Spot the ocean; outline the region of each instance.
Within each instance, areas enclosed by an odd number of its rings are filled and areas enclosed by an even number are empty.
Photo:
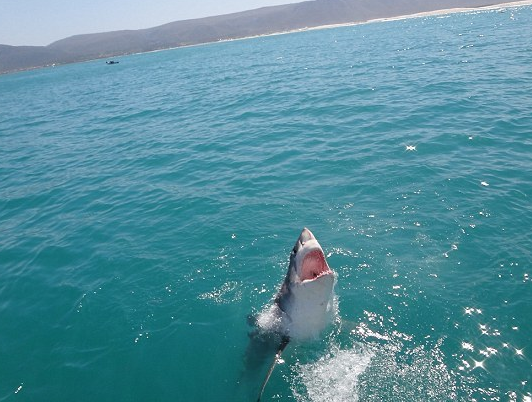
[[[265,352],[249,348],[253,317],[270,305],[286,273],[290,251],[303,226],[311,229],[323,247],[330,265],[336,272],[337,320],[317,339],[289,344],[265,391],[263,401],[532,401],[532,6],[414,18],[270,36],[115,58],[120,64],[108,65],[102,60],[0,76],[0,401],[255,401],[272,354],[264,353],[264,363],[252,369],[245,364],[250,354]]]

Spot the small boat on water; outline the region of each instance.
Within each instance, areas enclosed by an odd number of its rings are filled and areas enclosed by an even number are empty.
[[[120,61],[109,60],[111,61],[106,61],[106,64],[110,65],[114,64],[118,64],[119,62]]]

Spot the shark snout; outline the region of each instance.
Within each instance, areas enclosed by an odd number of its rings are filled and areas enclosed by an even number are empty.
[[[301,233],[294,247],[294,250],[296,253],[302,249],[307,243],[315,239],[314,235],[312,233],[309,229],[305,228],[304,228]]]
[[[314,240],[315,238],[311,231],[309,229],[305,228],[304,228],[301,233],[299,239],[299,241],[303,244],[311,240]]]

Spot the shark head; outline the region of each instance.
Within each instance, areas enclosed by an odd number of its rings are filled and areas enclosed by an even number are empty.
[[[290,257],[290,269],[291,281],[295,283],[308,283],[314,281],[320,281],[323,277],[330,276],[334,276],[334,272],[329,267],[324,254],[323,250],[313,234],[309,229],[305,228],[302,231],[293,248]]]
[[[321,331],[331,322],[335,314],[334,297],[333,291],[336,278],[334,271],[329,267],[322,248],[310,230],[304,227],[291,252],[289,268],[284,282],[279,293],[276,298],[276,304],[283,313],[283,333],[293,338],[305,339],[318,336]]]

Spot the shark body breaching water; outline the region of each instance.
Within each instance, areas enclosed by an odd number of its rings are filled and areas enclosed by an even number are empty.
[[[263,392],[276,364],[280,360],[281,354],[292,339],[302,341],[318,337],[323,330],[330,324],[334,317],[335,310],[334,301],[334,287],[336,280],[336,275],[327,262],[322,248],[310,230],[304,227],[290,254],[290,261],[288,271],[280,290],[276,296],[272,305],[258,317],[257,324],[261,330],[278,333],[281,339],[273,361],[262,385],[257,401],[261,399]]]

